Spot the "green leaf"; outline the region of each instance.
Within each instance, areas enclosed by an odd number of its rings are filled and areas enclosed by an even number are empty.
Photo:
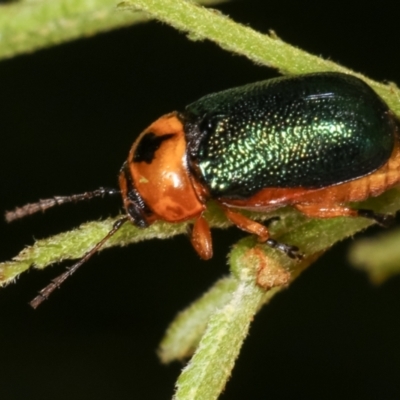
[[[359,269],[368,273],[372,282],[377,283],[381,283],[391,277],[400,273],[400,230],[397,229],[388,233],[381,233],[378,237],[360,240],[353,244],[349,255],[352,263]]]

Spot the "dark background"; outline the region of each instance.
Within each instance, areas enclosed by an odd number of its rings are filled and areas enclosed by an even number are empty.
[[[204,94],[277,75],[273,70],[254,65],[243,57],[234,56],[207,42],[191,42],[168,26],[153,22],[0,62],[1,131],[0,164],[0,210],[8,210],[40,198],[84,192],[102,186],[116,186],[118,172],[135,137],[151,122],[164,113],[183,107]],[[155,351],[166,327],[177,312],[197,297],[217,279],[227,273],[225,258],[229,247],[243,234],[234,229],[213,232],[216,255],[211,262],[200,261],[185,237],[162,241],[155,240],[121,249],[115,247],[96,256],[35,312],[26,303],[70,262],[40,272],[31,270],[0,292],[0,395],[2,399],[169,399],[182,364],[163,366],[157,359]],[[370,284],[365,274],[352,269],[346,262],[348,241],[329,252],[257,316],[224,395],[223,399],[338,399],[400,399],[400,278],[394,278],[378,288]],[[398,16],[396,2],[378,2],[361,12],[351,2],[273,2],[248,0],[219,6],[220,10],[235,19],[263,32],[273,29],[288,42],[352,68],[378,80],[400,81],[398,45]],[[42,238],[74,227],[85,221],[115,215],[122,208],[119,198],[61,207],[8,225],[1,220],[1,260],[8,260],[36,238]]]

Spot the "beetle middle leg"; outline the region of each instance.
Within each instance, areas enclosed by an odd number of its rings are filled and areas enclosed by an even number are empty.
[[[322,218],[330,218],[342,216],[358,217],[358,216],[374,220],[376,222],[381,226],[388,227],[394,220],[394,216],[386,214],[377,213],[371,210],[365,209],[354,209],[350,207],[334,204],[312,203],[308,204],[304,203],[294,204],[294,207],[307,216],[311,217]]]
[[[241,214],[231,210],[230,208],[222,206],[222,208],[227,218],[240,229],[249,233],[257,236],[259,242],[268,244],[270,247],[275,248],[283,252],[292,258],[297,259],[302,259],[303,255],[299,251],[298,247],[279,242],[275,240],[270,238],[269,230],[266,226],[247,217]]]

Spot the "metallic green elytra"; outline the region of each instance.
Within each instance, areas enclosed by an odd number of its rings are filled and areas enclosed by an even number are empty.
[[[197,170],[211,197],[233,199],[247,198],[263,188],[321,188],[355,179],[375,171],[390,158],[395,142],[396,122],[383,100],[363,81],[345,74],[326,72],[266,80],[208,95],[187,106],[184,115],[187,133],[189,161]]]

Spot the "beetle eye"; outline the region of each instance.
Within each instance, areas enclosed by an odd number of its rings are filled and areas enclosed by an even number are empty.
[[[150,225],[149,224],[146,220],[143,215],[144,214],[140,207],[138,206],[134,203],[130,203],[127,210],[129,215],[132,219],[134,221],[134,225],[141,228],[146,228]]]
[[[169,139],[175,135],[173,133],[167,134],[160,136],[152,132],[148,132],[142,137],[137,146],[133,155],[132,161],[136,163],[143,162],[150,164],[155,157],[156,152],[164,141]]]

